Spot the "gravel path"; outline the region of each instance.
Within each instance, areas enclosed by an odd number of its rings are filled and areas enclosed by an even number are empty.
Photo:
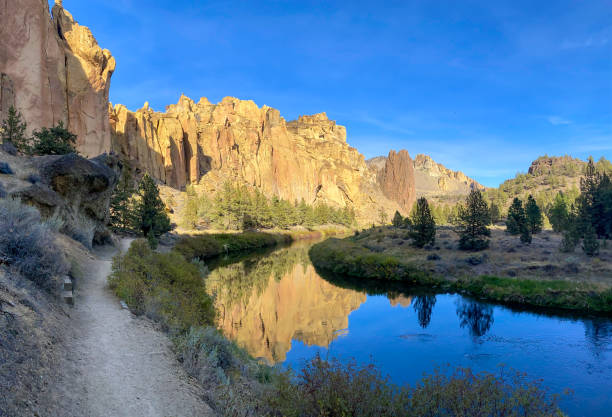
[[[214,416],[213,410],[202,400],[202,391],[188,376],[177,361],[171,349],[171,341],[148,320],[135,317],[128,310],[122,309],[118,300],[107,288],[107,277],[111,270],[111,259],[116,250],[109,248],[96,251],[96,259],[91,261],[88,278],[79,283],[74,311],[71,315],[74,322],[74,335],[67,345],[69,359],[61,384],[65,394],[60,394],[66,416],[109,417],[179,417]]]

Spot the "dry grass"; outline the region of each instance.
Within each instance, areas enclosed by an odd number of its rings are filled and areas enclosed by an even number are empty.
[[[412,247],[406,236],[406,231],[389,227],[382,227],[364,231],[354,238],[355,242],[376,252],[392,256],[401,260],[417,264],[429,271],[449,277],[459,278],[464,276],[485,275],[514,278],[579,281],[607,286],[612,286],[612,242],[608,243],[606,248],[601,248],[599,256],[592,258],[585,255],[578,246],[573,254],[559,252],[562,235],[546,229],[541,233],[533,236],[533,242],[529,245],[522,244],[517,236],[508,235],[503,227],[492,227],[490,249],[478,252],[466,252],[458,250],[458,238],[451,228],[442,227],[437,230],[435,245],[431,248],[419,249]]]

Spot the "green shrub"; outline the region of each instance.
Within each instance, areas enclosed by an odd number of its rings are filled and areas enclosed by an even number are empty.
[[[474,374],[470,369],[460,368],[451,373],[437,370],[432,375],[427,375],[414,387],[394,385],[372,365],[357,365],[354,361],[344,365],[336,360],[326,361],[317,356],[306,364],[293,380],[289,375],[279,380],[277,395],[270,396],[268,402],[275,415],[284,416],[317,417],[322,416],[333,417],[356,416],[362,417],[393,416],[417,417],[426,416],[484,416],[493,417],[510,416],[514,417],[525,416],[564,416],[558,407],[558,395],[552,395],[540,383],[527,380],[524,374],[508,372],[501,368],[498,375],[487,373]]]
[[[215,313],[211,297],[206,292],[199,266],[190,262],[177,252],[159,253],[152,251],[145,240],[140,239],[133,242],[126,254],[114,258],[109,283],[111,288],[119,298],[124,299],[132,311],[137,314],[144,314],[160,322],[172,333],[186,332],[192,326],[210,325],[214,322]]]
[[[77,152],[75,147],[77,136],[65,128],[62,121],[59,121],[57,126],[49,128],[43,127],[41,130],[33,132],[33,143],[29,150],[29,152],[35,155],[62,155]]]

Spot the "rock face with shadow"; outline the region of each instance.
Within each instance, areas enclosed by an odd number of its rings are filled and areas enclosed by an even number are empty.
[[[118,156],[103,154],[91,159],[87,159],[76,154],[24,157],[12,156],[0,151],[0,162],[6,162],[16,169],[16,175],[0,175],[0,182],[6,189],[7,197],[19,198],[26,203],[36,206],[44,218],[57,217],[61,222],[60,226],[64,232],[87,246],[91,246],[94,242],[101,243],[109,239],[107,228],[111,195],[120,175],[121,165]]]
[[[115,61],[108,50],[101,49],[89,29],[78,24],[57,0],[50,15],[48,0],[6,0],[1,2],[0,25],[0,116],[2,120],[6,117],[9,107],[14,106],[22,113],[28,125],[29,134],[33,129],[52,126],[61,121],[78,137],[77,149],[84,155],[90,157],[110,151],[110,128],[108,114],[108,100],[111,76],[115,68]]]
[[[128,158],[140,170],[148,172],[170,187],[181,188],[190,183],[198,184],[207,192],[212,193],[221,188],[227,180],[258,188],[268,196],[277,196],[292,201],[304,199],[309,204],[324,203],[338,207],[350,206],[357,211],[358,217],[369,218],[381,207],[391,214],[399,208],[398,201],[384,196],[377,182],[375,172],[367,167],[363,155],[347,144],[345,128],[321,113],[287,122],[276,109],[267,106],[259,107],[253,102],[227,97],[215,105],[203,98],[197,103],[183,95],[177,104],[168,106],[165,113],[155,112],[146,105],[135,113],[120,104],[111,109],[113,149]]]

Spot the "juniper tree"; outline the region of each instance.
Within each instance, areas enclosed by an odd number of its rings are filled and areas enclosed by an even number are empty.
[[[123,166],[120,180],[115,188],[111,197],[110,208],[110,223],[111,229],[117,233],[130,233],[135,231],[135,217],[133,195],[134,197],[135,190],[132,177],[128,166]]]
[[[75,147],[77,138],[77,136],[64,127],[63,121],[59,121],[56,126],[49,128],[43,127],[41,130],[33,132],[33,143],[29,151],[31,153],[35,155],[62,155],[77,152]]]
[[[463,250],[481,250],[487,248],[489,244],[488,236],[490,236],[490,231],[487,226],[490,220],[489,209],[487,204],[479,190],[472,190],[468,196],[465,205],[460,206],[458,216],[457,223],[459,227],[458,232],[460,236],[459,244],[459,248]]]
[[[512,235],[520,235],[522,228],[526,221],[525,214],[522,204],[521,200],[515,197],[508,211],[508,214],[506,222],[506,228],[508,233]]]
[[[2,143],[10,143],[21,152],[26,153],[28,149],[28,140],[25,135],[27,125],[22,116],[21,112],[18,112],[14,106],[11,106],[8,111],[8,115],[6,119],[2,121],[0,129],[0,136]]]
[[[157,239],[163,234],[171,230],[170,220],[166,212],[164,204],[160,196],[158,187],[154,180],[146,173],[138,185],[138,198],[135,205],[135,223],[137,228],[148,241],[152,248],[157,247]]]
[[[558,233],[563,231],[567,229],[569,218],[568,204],[565,196],[563,192],[559,192],[556,196],[552,205],[548,211],[548,217],[554,231]]]
[[[525,215],[526,225],[529,230],[530,234],[536,234],[541,232],[543,224],[543,219],[541,210],[532,195],[529,195],[525,207]]]
[[[586,226],[585,234],[583,239],[582,248],[585,254],[591,257],[595,256],[599,254],[599,243],[597,239],[597,235],[595,230],[592,225],[588,224]]]
[[[490,219],[492,224],[498,223],[501,217],[501,214],[499,206],[494,202],[490,205],[489,213],[490,211]]]
[[[399,212],[400,211],[396,211],[392,220],[392,223],[395,228],[399,228],[403,226],[404,220],[402,216]]]
[[[409,235],[413,240],[413,245],[417,247],[422,247],[428,244],[434,244],[435,242],[436,226],[435,221],[430,211],[427,200],[423,197],[418,199],[416,207],[411,218],[411,226]]]

